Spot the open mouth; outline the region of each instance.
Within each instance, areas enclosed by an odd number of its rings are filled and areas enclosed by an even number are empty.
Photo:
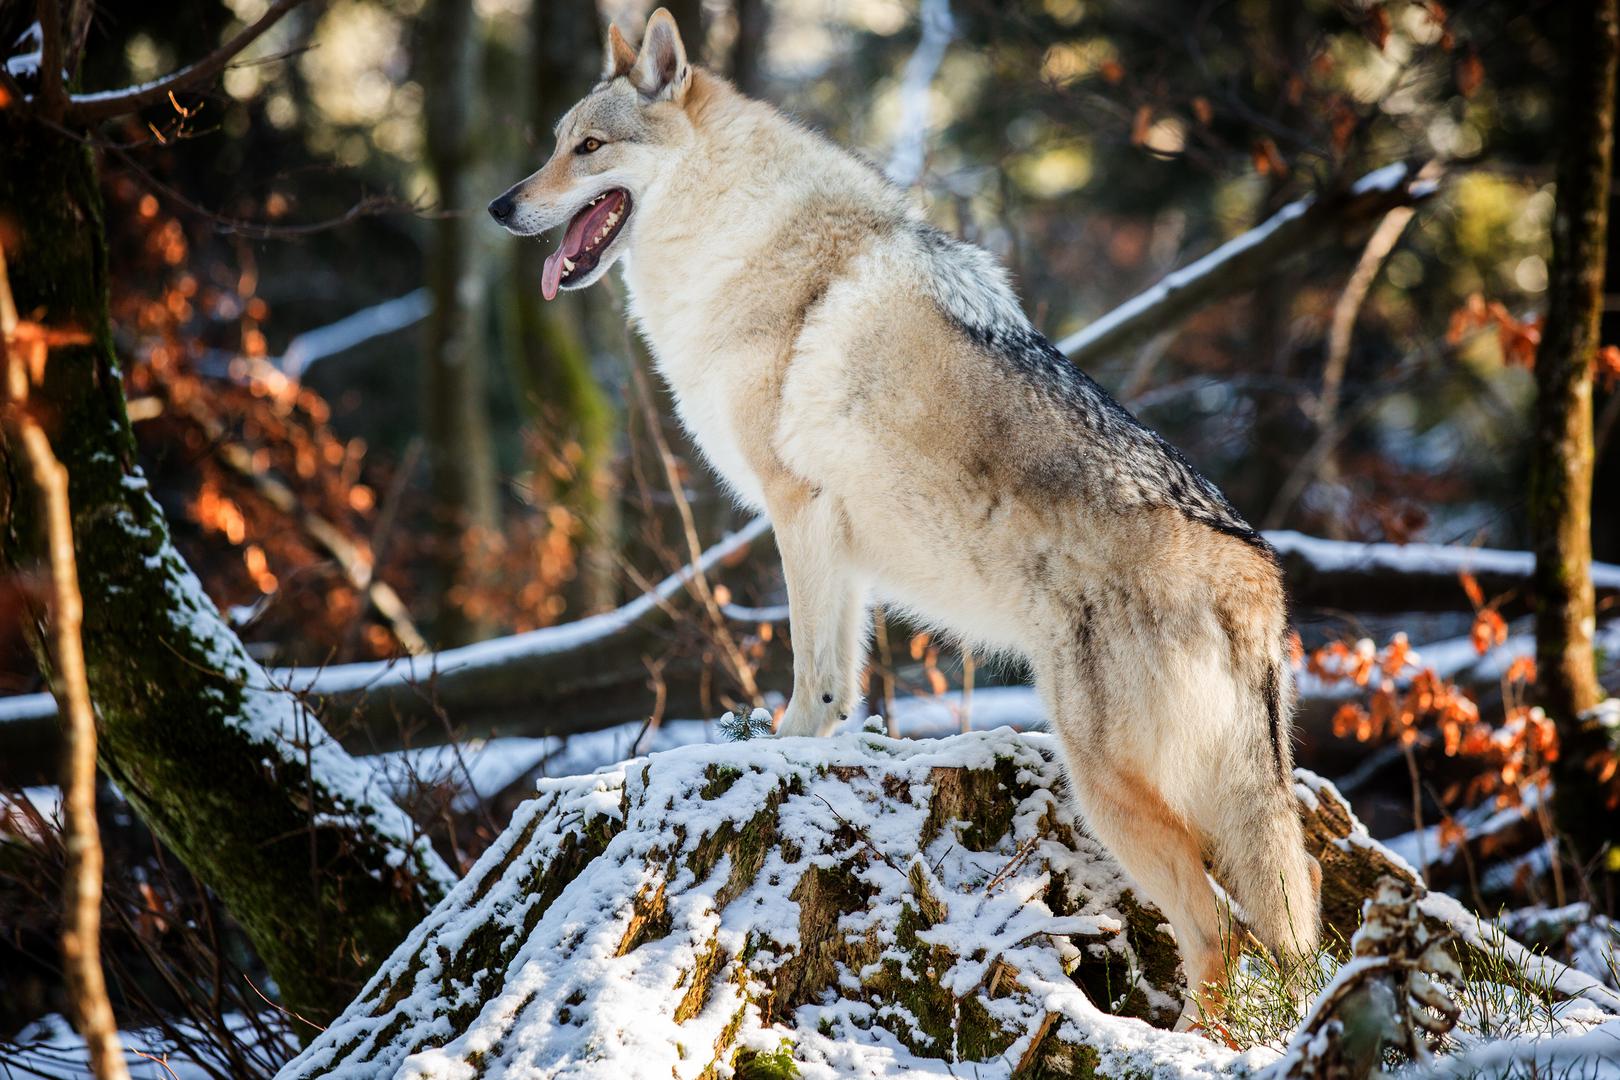
[[[631,202],[628,191],[615,188],[601,193],[577,213],[570,222],[558,249],[545,259],[542,281],[542,294],[547,301],[553,299],[561,286],[583,280],[598,266],[601,257],[622,229],[630,214]]]

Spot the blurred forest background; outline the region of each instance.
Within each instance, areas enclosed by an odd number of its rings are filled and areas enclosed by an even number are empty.
[[[1035,324],[1056,342],[1302,198],[1342,210],[1254,273],[1127,340],[1076,354],[1084,368],[1223,488],[1254,525],[1335,541],[1446,545],[1407,562],[1379,547],[1379,571],[1335,577],[1350,547],[1300,547],[1291,566],[1302,652],[1302,764],[1339,778],[1377,836],[1405,835],[1411,860],[1484,907],[1589,903],[1578,922],[1615,904],[1563,881],[1542,798],[1548,764],[1527,656],[1526,575],[1469,562],[1467,548],[1528,549],[1535,358],[1548,284],[1565,5],[1522,0],[687,0],[670,5],[696,58],[890,170],[939,226],[989,248],[1008,265]],[[674,422],[668,398],[624,318],[620,282],[540,302],[541,243],[507,237],[482,208],[551,153],[551,124],[596,80],[605,19],[638,28],[648,5],[626,0],[336,0],[295,5],[210,82],[94,126],[113,340],[140,464],[180,551],[253,659],[271,670],[409,672],[408,689],[314,707],[337,741],[375,763],[452,869],[468,866],[541,774],[581,768],[710,732],[701,722],[736,704],[784,705],[791,660],[780,575],[753,534],[733,542],[667,619],[589,655],[510,638],[479,658],[528,653],[533,664],[469,691],[432,654],[619,610],[749,521],[726,501]],[[286,1055],[299,1023],[270,1006],[265,964],[219,904],[104,784],[109,975],[120,1015],[220,1076],[267,1075]],[[25,579],[0,578],[0,872],[0,1044],[52,1046],[46,1017],[68,1011],[54,946],[63,853],[53,831],[56,730],[24,625]],[[880,615],[867,692],[872,711],[943,728],[1038,722],[1007,671]],[[86,91],[139,85],[206,54],[271,8],[267,0],[104,0],[94,5],[78,80]],[[1591,545],[1598,561],[1620,564],[1620,351],[1598,357]],[[32,92],[41,41],[33,3],[0,2],[6,100]],[[1599,678],[1620,687],[1613,607],[1620,577],[1599,569]],[[1391,163],[1405,164],[1399,197],[1363,206],[1353,185]],[[1609,299],[1603,340],[1620,342],[1620,305]]]

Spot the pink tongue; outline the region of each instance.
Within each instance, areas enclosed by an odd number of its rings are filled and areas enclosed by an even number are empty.
[[[554,299],[559,290],[562,268],[563,253],[560,249],[547,256],[544,263],[541,286],[543,298],[548,301]]]
[[[548,256],[544,264],[542,279],[542,295],[546,301],[554,299],[558,292],[563,271],[563,259],[576,259],[585,245],[585,237],[594,231],[596,222],[609,213],[618,200],[610,198],[576,215],[572,221],[557,251]]]

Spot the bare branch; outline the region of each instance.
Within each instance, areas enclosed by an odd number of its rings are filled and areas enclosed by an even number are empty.
[[[1332,312],[1320,393],[1316,396],[1315,418],[1318,434],[1316,442],[1284,482],[1262,522],[1262,528],[1277,529],[1305,488],[1331,465],[1331,453],[1347,431],[1338,414],[1343,381],[1348,364],[1352,335],[1360,310],[1379,273],[1416,211],[1411,206],[1398,206],[1387,213],[1369,238]]]
[[[121,147],[88,138],[89,144],[102,146],[117,157],[134,172],[154,191],[189,213],[213,223],[216,230],[225,235],[238,235],[251,239],[286,239],[306,236],[336,228],[361,218],[396,213],[408,213],[423,216],[422,207],[391,196],[366,195],[340,215],[314,222],[294,225],[276,225],[239,218],[229,217],[200,205],[169,185],[156,178]]]
[[[234,57],[243,51],[304,0],[275,0],[261,17],[204,58],[158,79],[137,86],[108,91],[71,95],[61,116],[71,124],[88,125],[125,115],[167,100],[170,94],[191,90],[219,75]],[[50,72],[49,37],[45,51],[46,72]],[[42,0],[41,7],[54,6],[51,0]]]
[[[93,1076],[100,1080],[129,1080],[101,962],[101,905],[103,882],[103,854],[96,819],[96,729],[81,635],[83,600],[78,583],[66,468],[57,460],[45,430],[28,406],[29,387],[43,372],[49,338],[43,327],[18,323],[4,260],[0,251],[0,352],[4,356],[7,391],[3,407],[5,434],[18,445],[29,469],[18,472],[31,480],[45,520],[52,596],[48,608],[55,670],[52,685],[64,719],[63,842],[66,856],[61,947],[71,1007],[78,1030],[87,1043]]]
[[[67,0],[68,14],[65,29],[66,36],[63,51],[63,71],[69,82],[78,76],[95,8],[94,0]]]
[[[1168,275],[1151,288],[1059,342],[1057,347],[1075,363],[1085,365],[1151,338],[1212,303],[1241,292],[1276,272],[1280,266],[1357,223],[1379,220],[1394,208],[1418,203],[1438,189],[1435,182],[1402,162],[1369,173],[1342,193],[1308,197],[1285,206],[1265,222],[1182,269]]]

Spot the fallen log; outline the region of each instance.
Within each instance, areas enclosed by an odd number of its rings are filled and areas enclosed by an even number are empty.
[[[665,659],[675,621],[672,614],[695,571],[689,566],[661,581],[651,592],[614,611],[571,623],[446,651],[397,660],[276,671],[278,683],[317,700],[324,723],[355,753],[396,748],[407,733],[418,743],[442,742],[458,731],[479,735],[568,735],[645,719],[653,697],[647,661]],[[1529,553],[1458,547],[1327,541],[1289,532],[1267,534],[1280,555],[1295,608],[1327,607],[1364,612],[1466,609],[1468,602],[1457,576],[1466,569],[1490,596],[1526,587],[1533,563]],[[48,693],[0,699],[0,782],[37,783],[57,759],[55,703]],[[698,656],[667,663],[661,672],[667,714],[695,716],[716,712],[712,683]],[[1516,639],[1482,659],[1463,638],[1441,655],[1425,656],[1461,682],[1484,686],[1499,679],[1498,661],[1523,644]],[[769,543],[769,523],[759,518],[707,550],[697,567],[710,574]],[[1349,683],[1326,687],[1301,679],[1301,730],[1323,729],[1339,703],[1360,692]],[[786,630],[786,607],[728,610],[743,626],[764,623]],[[755,674],[762,689],[786,691],[792,683],[785,656],[775,652],[774,663]],[[1620,597],[1620,566],[1596,563],[1592,573],[1599,598]]]

